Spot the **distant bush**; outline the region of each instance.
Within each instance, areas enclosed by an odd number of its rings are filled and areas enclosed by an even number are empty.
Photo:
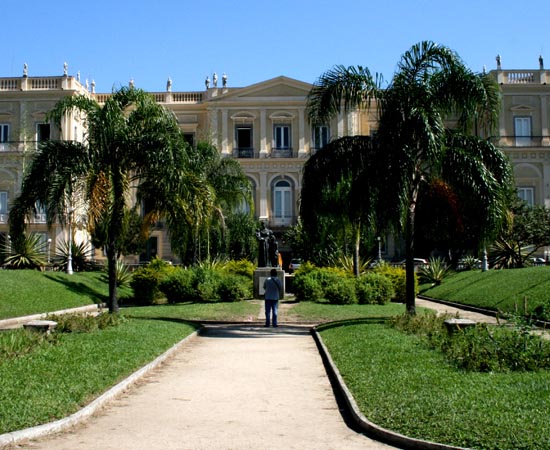
[[[195,301],[197,298],[196,290],[194,286],[194,272],[190,269],[178,268],[171,273],[167,275],[164,279],[160,281],[159,286],[160,291],[166,296],[168,303],[174,303],[191,301]]]
[[[483,372],[529,371],[550,368],[550,342],[534,334],[524,327],[494,326],[482,324],[449,333],[443,323],[448,316],[437,316],[433,314],[419,314],[412,316],[407,314],[394,318],[393,323],[395,327],[406,332],[422,336],[428,345],[443,352],[457,367],[470,371]]]
[[[387,304],[395,295],[395,290],[392,280],[386,276],[379,273],[367,273],[356,278],[356,290],[358,302],[361,304]]]
[[[398,267],[393,267],[386,263],[382,263],[375,266],[371,271],[374,273],[381,274],[389,278],[393,283],[395,294],[392,300],[397,302],[404,303],[406,302],[406,276],[405,269]],[[418,279],[415,274],[415,293],[418,294]]]
[[[173,265],[159,259],[154,259],[147,265],[138,269],[133,273],[130,285],[134,293],[134,299],[137,304],[146,305],[157,303],[165,297],[160,288],[161,282],[177,269]]]
[[[357,303],[357,299],[355,285],[355,278],[340,277],[336,277],[331,279],[330,283],[327,284],[324,289],[324,297],[332,304],[344,305],[347,304],[353,304]]]
[[[217,294],[220,300],[224,302],[235,302],[244,300],[251,297],[251,291],[249,287],[250,284],[248,278],[238,275],[227,274],[223,276],[219,284]]]
[[[231,260],[226,263],[224,267],[224,271],[230,274],[245,276],[251,280],[253,279],[253,274],[255,269],[255,265],[251,262],[242,258],[241,260]]]
[[[340,284],[341,280],[351,280],[353,283],[353,278],[342,269],[330,268],[318,268],[309,263],[305,263],[294,275],[293,284],[296,299],[300,301],[305,300],[319,301],[323,299],[342,304],[352,303],[356,303],[355,292],[351,293],[348,285]],[[336,291],[339,286],[344,291],[340,295]]]

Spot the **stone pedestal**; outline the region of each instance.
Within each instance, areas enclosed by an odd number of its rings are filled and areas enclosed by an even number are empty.
[[[270,277],[271,267],[264,267],[262,268],[258,268],[254,271],[253,284],[254,294],[254,298],[264,299],[264,290],[263,286],[266,279]],[[283,287],[283,291],[281,294],[281,299],[285,298],[284,297],[285,289],[285,272],[281,269],[277,267],[277,276],[280,280]]]

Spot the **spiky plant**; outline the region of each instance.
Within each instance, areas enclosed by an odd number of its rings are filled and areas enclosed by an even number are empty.
[[[25,234],[15,239],[4,243],[2,249],[5,256],[3,264],[6,268],[17,269],[40,269],[47,265],[46,254],[47,243],[43,242],[39,234]]]

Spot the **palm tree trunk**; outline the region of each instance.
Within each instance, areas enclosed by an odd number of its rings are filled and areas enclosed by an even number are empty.
[[[415,278],[414,255],[414,241],[415,219],[416,199],[416,195],[413,195],[414,199],[411,203],[408,210],[405,227],[405,237],[406,259],[405,269],[406,273],[406,293],[405,297],[406,303],[406,310],[409,315],[416,315],[415,299],[416,295],[415,288]]]
[[[122,230],[125,203],[123,182],[120,174],[115,172],[113,176],[113,192],[114,198],[112,215],[109,226],[107,253],[108,262],[109,294],[108,308],[110,313],[118,313],[119,309],[117,293],[116,264],[118,255],[118,243],[120,230]]]
[[[357,221],[355,228],[355,236],[353,260],[353,266],[354,274],[357,278],[359,275],[359,270],[360,248],[361,226],[361,221]]]

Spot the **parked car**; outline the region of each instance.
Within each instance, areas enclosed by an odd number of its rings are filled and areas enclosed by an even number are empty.
[[[534,257],[530,259],[532,264],[537,266],[541,265],[545,265],[546,264],[546,260],[544,258],[540,257]]]
[[[427,260],[422,258],[413,258],[414,260],[414,265],[417,266],[426,266],[429,264]],[[404,266],[405,266],[406,262],[406,260],[403,260],[398,263],[398,264]]]
[[[289,273],[293,273],[296,270],[301,266],[301,259],[297,258],[292,258],[289,264],[288,270],[289,268]]]

